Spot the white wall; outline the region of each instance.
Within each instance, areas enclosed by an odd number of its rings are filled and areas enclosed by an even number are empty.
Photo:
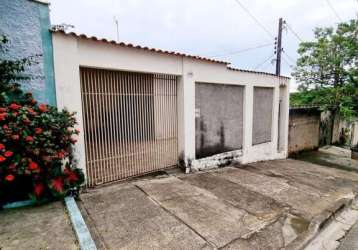
[[[227,69],[226,65],[199,61],[189,58],[184,58],[183,77],[186,77],[186,83],[190,86],[194,85],[193,82],[204,82],[222,84],[227,84],[240,85],[245,87],[244,94],[244,113],[243,152],[239,162],[246,163],[265,160],[279,159],[287,157],[288,120],[288,78],[279,78],[275,76],[253,73],[229,70]],[[274,87],[274,93],[272,127],[272,141],[257,145],[252,145],[253,97],[253,86],[268,87]],[[187,128],[184,132],[188,133],[186,138],[192,145],[187,155],[190,159],[194,159],[195,153],[195,115],[194,111],[195,103],[195,88],[194,86],[186,91],[191,91],[189,100],[188,109],[186,117]],[[278,153],[278,113],[280,94],[280,85],[286,85],[284,98],[283,103],[283,130],[282,135],[285,142],[280,151]],[[203,167],[208,167],[208,159],[194,161],[194,168],[199,169]],[[217,155],[211,158],[217,160]],[[223,157],[228,156],[224,152]]]
[[[149,73],[173,74],[179,76],[178,91],[178,144],[179,153],[185,162],[192,161],[192,167],[201,168],[203,160],[195,160],[195,82],[206,82],[211,83],[240,85],[245,87],[244,94],[244,125],[243,148],[241,153],[233,153],[243,163],[281,158],[285,158],[287,154],[288,114],[288,79],[262,74],[229,70],[225,64],[216,63],[180,56],[171,55],[116,45],[58,33],[53,33],[56,87],[58,108],[66,107],[72,111],[76,111],[80,129],[83,131],[79,71],[80,66]],[[274,87],[274,93],[272,131],[272,141],[267,143],[253,146],[252,141],[253,86]],[[278,138],[278,107],[280,96],[280,85],[284,85],[286,93],[284,103],[283,123],[284,127],[282,134],[286,141],[279,153],[277,144]],[[84,139],[82,133],[77,146],[80,167],[85,168],[85,160]],[[205,159],[205,166],[209,165],[210,159]],[[212,158],[219,159],[218,155]]]
[[[75,149],[75,156],[78,161],[78,167],[82,169],[86,175],[85,153],[82,112],[82,107],[80,87],[79,57],[77,40],[69,37],[61,36],[53,36],[54,58],[54,66],[56,89],[57,108],[61,109],[65,108],[71,112],[76,112],[76,117],[78,124],[78,128],[81,132],[78,139]]]
[[[354,121],[352,125],[351,143],[352,148],[353,147],[358,146],[358,121]]]

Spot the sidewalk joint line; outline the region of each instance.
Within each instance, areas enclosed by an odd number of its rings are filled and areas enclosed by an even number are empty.
[[[184,221],[176,215],[166,208],[160,204],[161,203],[154,198],[149,195],[145,190],[140,187],[136,185],[135,185],[138,189],[144,193],[147,197],[160,207],[170,215],[174,217],[177,220],[185,225],[195,233],[201,238],[208,244],[216,249],[218,249],[218,247],[212,242],[211,242],[205,238],[205,237],[192,227],[189,225]]]

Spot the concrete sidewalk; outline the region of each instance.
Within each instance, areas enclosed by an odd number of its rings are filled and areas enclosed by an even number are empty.
[[[292,160],[278,160],[252,164],[244,166],[233,166],[217,170],[186,175],[181,174],[143,179],[91,190],[82,196],[81,209],[98,247],[104,249],[260,249],[271,249],[288,248],[299,245],[300,241],[304,241],[306,234],[313,224],[318,222],[321,215],[331,213],[333,208],[355,195],[358,187],[358,174],[331,168],[327,168],[305,162]]]
[[[64,250],[79,249],[70,221],[66,214],[65,208],[62,202],[55,202],[53,203],[35,207],[29,207],[5,210],[0,212],[0,250],[35,249],[45,249]]]

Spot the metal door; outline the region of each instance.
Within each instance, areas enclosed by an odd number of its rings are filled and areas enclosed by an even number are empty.
[[[171,75],[149,74],[115,71],[99,69],[80,68],[82,104],[85,142],[87,175],[87,185],[91,186],[123,179],[163,169],[177,164],[178,158],[177,119],[177,77]]]

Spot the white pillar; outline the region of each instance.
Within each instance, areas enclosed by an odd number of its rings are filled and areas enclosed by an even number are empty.
[[[74,148],[74,155],[77,162],[77,167],[82,169],[86,177],[85,151],[83,122],[82,113],[81,91],[80,88],[80,79],[79,64],[76,38],[59,34],[53,34],[54,67],[56,88],[57,107],[60,110],[64,108],[71,112],[76,112],[76,119],[78,123],[77,128],[81,131],[77,142]]]
[[[244,95],[244,106],[243,133],[243,162],[246,162],[245,158],[250,154],[250,150],[252,146],[252,137],[253,117],[253,86],[251,85],[247,85],[245,86]]]
[[[274,87],[273,100],[273,107],[272,126],[271,136],[272,148],[272,155],[276,155],[278,151],[278,140],[279,130],[278,132],[279,126],[279,103],[280,97],[279,88],[279,84],[276,84],[278,85]]]
[[[282,142],[280,146],[280,152],[284,153],[283,154],[283,157],[286,158],[288,154],[288,143],[289,123],[289,95],[290,97],[289,90],[289,83],[286,79],[286,81],[280,88],[281,93],[280,94],[280,98],[282,99],[281,106],[282,104],[282,109],[281,116],[282,126],[280,126],[281,134],[280,138]]]
[[[195,160],[195,82],[193,73],[187,65],[183,57],[183,68],[182,75],[179,82],[178,89],[178,123],[179,153],[180,157],[183,162],[187,168],[191,160]]]

